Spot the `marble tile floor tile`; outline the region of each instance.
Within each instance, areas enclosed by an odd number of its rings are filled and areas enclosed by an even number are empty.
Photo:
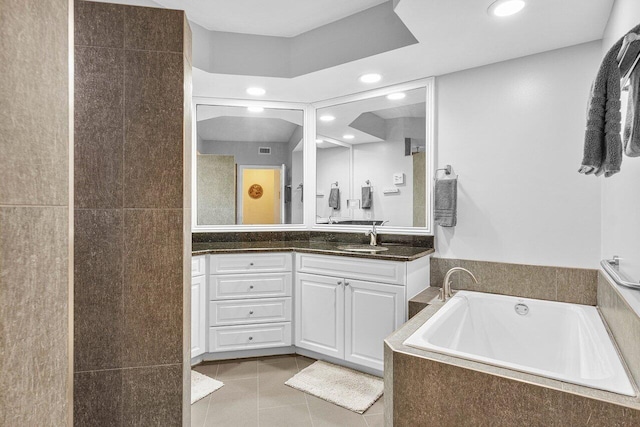
[[[234,427],[238,426],[265,427],[274,426],[281,427],[292,426],[329,427],[333,426],[358,427],[383,426],[383,397],[362,415],[353,412],[284,385],[285,381],[296,373],[310,365],[314,360],[303,356],[285,355],[218,362],[209,362],[196,366],[194,370],[224,382],[225,386],[191,406],[191,427]]]

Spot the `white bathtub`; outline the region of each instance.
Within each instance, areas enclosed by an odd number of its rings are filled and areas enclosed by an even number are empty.
[[[465,291],[459,291],[439,310],[403,343],[408,346],[472,360],[630,396],[635,396],[635,392],[595,307]],[[518,304],[525,304],[518,307],[520,314],[515,311]]]

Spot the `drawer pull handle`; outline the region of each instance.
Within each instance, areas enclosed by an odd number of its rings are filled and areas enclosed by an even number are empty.
[[[253,338],[251,335],[249,338],[249,341],[253,340]]]
[[[255,312],[252,311],[250,311],[249,314],[251,315]]]
[[[254,289],[254,287],[255,286],[251,285],[250,284],[249,289]]]

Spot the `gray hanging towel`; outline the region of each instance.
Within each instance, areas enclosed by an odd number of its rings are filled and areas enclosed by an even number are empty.
[[[437,224],[443,227],[454,227],[457,222],[457,178],[451,179],[437,179],[435,185],[435,196],[434,219]]]
[[[328,202],[329,206],[330,207],[334,209],[340,209],[340,192],[339,188],[335,187],[331,188]]]
[[[363,186],[361,190],[362,190],[362,209],[371,209],[372,207],[372,187],[370,186]]]
[[[604,173],[606,178],[619,172],[622,160],[622,151],[620,101],[620,86],[621,74],[618,66],[617,57],[623,43],[622,37],[609,51],[605,56],[599,69],[592,87],[588,106],[587,121],[584,144],[584,154],[579,173],[600,175]],[[638,32],[640,25],[633,28],[630,32]]]

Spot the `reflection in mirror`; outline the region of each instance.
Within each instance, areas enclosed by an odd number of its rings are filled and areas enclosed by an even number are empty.
[[[197,225],[276,224],[298,224],[303,222],[303,125],[304,111],[256,107],[247,107],[212,105],[197,105],[196,111],[197,127],[196,179]]]
[[[398,227],[426,227],[427,192],[426,179],[426,88],[421,88],[327,107],[317,110],[316,164],[317,172],[316,222],[321,224],[356,225],[386,224]]]

